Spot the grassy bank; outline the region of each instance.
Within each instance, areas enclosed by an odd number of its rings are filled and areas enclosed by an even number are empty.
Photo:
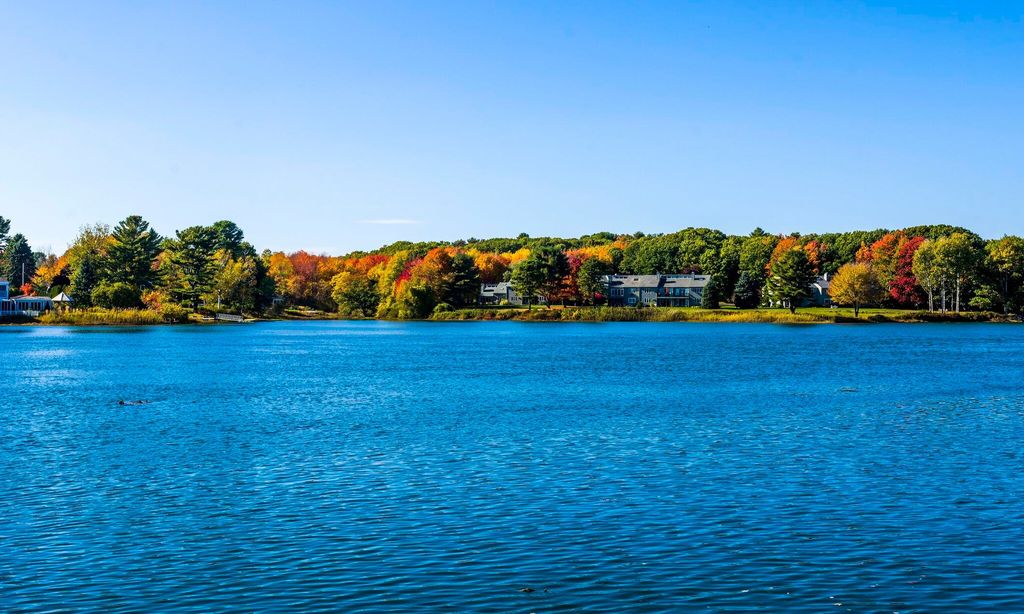
[[[794,324],[850,323],[989,322],[1011,322],[1020,319],[990,312],[967,312],[959,314],[945,314],[923,311],[888,309],[862,309],[857,317],[851,309],[803,308],[792,314],[786,309],[757,309],[743,310],[727,308],[713,310],[700,308],[567,307],[533,308],[497,307],[465,309],[435,313],[430,319],[437,321],[498,321],[577,322],[716,322]],[[183,310],[117,309],[94,308],[45,313],[37,319],[26,318],[6,319],[2,323],[85,326],[108,325],[149,325],[203,321],[198,314],[191,314]],[[347,319],[336,314],[308,311],[300,313],[283,312],[280,319],[305,321]]]
[[[432,320],[443,321],[487,320],[544,321],[578,321],[601,322],[625,321],[680,322],[739,322],[788,324],[878,322],[974,322],[1009,321],[1004,316],[988,312],[973,312],[957,314],[943,314],[918,311],[887,309],[862,309],[858,317],[852,309],[805,308],[792,313],[784,309],[754,309],[748,310],[728,309],[674,308],[582,307],[518,309],[467,309],[433,314]]]
[[[172,323],[188,321],[187,314],[164,312],[147,309],[108,309],[94,308],[59,311],[51,311],[40,316],[36,321],[41,324],[60,325],[148,325]]]

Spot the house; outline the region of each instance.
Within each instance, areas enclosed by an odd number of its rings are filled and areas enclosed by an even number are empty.
[[[23,316],[27,316],[34,317],[53,308],[52,298],[47,297],[33,296],[19,296],[11,298],[9,294],[9,282],[5,280],[0,280],[0,317]]]
[[[809,301],[808,305],[827,307],[832,307],[832,302],[829,294],[830,280],[830,275],[826,272],[823,276],[819,276],[815,282],[811,286],[812,295]]]
[[[829,291],[831,280],[830,274],[826,273],[822,276],[819,276],[809,287],[811,294],[809,298],[803,299],[798,307],[832,307],[832,303]],[[775,301],[769,301],[769,306],[774,307],[788,307],[788,301],[777,302]]]
[[[497,283],[487,283],[481,284],[481,289],[478,298],[479,304],[490,304],[525,305],[524,300],[514,290],[510,282],[499,282]],[[546,302],[543,297],[537,296],[532,304],[542,304]]]
[[[701,305],[704,290],[710,279],[710,275],[692,274],[670,274],[666,275],[609,275],[605,277],[608,301],[611,306],[680,307],[692,307]]]

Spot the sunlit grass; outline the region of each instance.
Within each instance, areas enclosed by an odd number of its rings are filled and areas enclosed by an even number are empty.
[[[480,308],[459,310],[434,314],[432,319],[448,321],[471,320],[562,321],[594,321],[717,322],[743,322],[789,324],[877,322],[989,321],[1003,320],[1002,316],[988,312],[968,312],[959,314],[943,314],[924,311],[889,309],[861,309],[859,316],[855,316],[853,308],[802,308],[791,314],[788,309],[757,309],[743,310],[732,308],[714,309],[690,308],[575,307],[553,308],[536,307],[532,309],[500,309]]]
[[[93,308],[91,309],[78,309],[47,312],[38,318],[38,322],[45,324],[76,325],[150,325],[167,323],[168,319],[161,312],[148,309],[111,309]]]

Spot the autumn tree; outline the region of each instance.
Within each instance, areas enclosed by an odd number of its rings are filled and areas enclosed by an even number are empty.
[[[817,277],[815,270],[806,252],[797,246],[778,256],[772,264],[767,286],[769,296],[776,304],[787,305],[792,314],[800,303],[811,296],[810,287]]]
[[[474,257],[474,262],[479,271],[481,283],[496,283],[502,280],[506,272],[509,268],[509,261],[504,257],[499,254],[491,253],[477,253]]]
[[[334,277],[332,281],[333,287],[332,297],[337,304],[339,313],[348,316],[371,317],[375,315],[380,299],[376,283],[365,275],[354,271],[343,271]]]
[[[251,313],[257,311],[259,294],[258,273],[259,266],[257,261],[251,254],[241,253],[236,257],[228,249],[220,248],[213,254],[214,269],[209,290],[203,297],[207,304],[217,303],[218,309],[225,308],[234,311]]]
[[[944,296],[946,280],[945,272],[940,263],[935,241],[925,240],[914,253],[912,267],[913,274],[927,294],[929,311],[935,311],[934,299],[936,291],[942,291],[942,310],[945,311],[945,300]]]
[[[52,254],[47,254],[37,266],[35,276],[32,282],[37,289],[48,294],[53,287],[63,287],[70,283],[70,271],[65,257],[57,257]]]
[[[900,249],[906,241],[906,234],[902,231],[888,232],[870,245],[870,246],[858,253],[857,262],[870,263],[874,272],[882,286],[887,289],[891,287],[891,283],[896,276]]]
[[[947,278],[952,281],[954,292],[954,309],[958,314],[961,310],[961,299],[965,286],[971,282],[976,273],[979,257],[979,251],[973,243],[970,237],[964,233],[955,233],[937,240],[936,245],[939,265],[945,270]]]
[[[880,280],[872,265],[867,263],[850,263],[841,266],[834,276],[830,283],[829,292],[832,302],[841,305],[852,305],[855,312],[855,317],[859,317],[859,311],[862,306],[876,304],[886,295]]]
[[[924,236],[910,237],[900,245],[898,252],[893,276],[888,285],[890,298],[898,305],[904,305],[918,307],[924,302],[921,287],[913,271],[913,263],[914,255],[925,240]]]
[[[1016,236],[1005,236],[1001,239],[989,242],[986,247],[987,262],[999,279],[1000,296],[1006,313],[1012,308],[1020,308],[1020,303],[1018,299],[1019,290],[1024,276],[1024,239]]]

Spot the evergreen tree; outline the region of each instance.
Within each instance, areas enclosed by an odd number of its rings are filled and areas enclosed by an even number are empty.
[[[467,254],[461,252],[454,255],[451,260],[452,278],[451,286],[448,293],[447,302],[457,307],[463,307],[475,303],[480,291],[480,272],[472,257]]]
[[[712,275],[709,279],[703,290],[701,304],[702,307],[708,309],[719,309],[720,303],[722,296],[722,284],[718,275]]]
[[[5,278],[11,282],[11,286],[21,286],[31,281],[35,274],[36,264],[36,259],[25,237],[21,233],[11,236],[4,249],[0,273],[0,278]]]
[[[794,248],[783,253],[772,265],[767,287],[770,299],[779,305],[787,305],[791,313],[795,312],[800,303],[811,296],[810,285],[818,278],[813,265],[804,249]]]
[[[214,258],[216,247],[217,236],[213,228],[202,226],[193,226],[177,232],[175,239],[169,241],[167,246],[171,264],[177,272],[177,286],[175,290],[179,295],[194,311],[198,309],[201,296],[212,288],[216,268]]]
[[[92,306],[92,293],[100,281],[99,268],[95,257],[87,256],[80,259],[76,269],[73,273],[69,287],[69,294],[73,300],[76,307],[87,307]]]
[[[215,248],[218,250],[224,250],[230,253],[232,258],[238,259],[245,255],[248,250],[254,251],[251,255],[255,256],[255,252],[249,244],[244,242],[244,233],[235,223],[227,220],[221,220],[213,224],[211,228],[215,234]]]
[[[113,230],[106,260],[106,279],[114,283],[123,283],[140,290],[152,287],[156,281],[158,273],[152,265],[161,250],[162,237],[150,228],[149,224],[140,216],[132,215],[121,221]]]
[[[11,222],[2,216],[0,216],[0,254],[4,254],[6,243],[10,229]]]
[[[743,270],[739,276],[735,288],[734,299],[734,303],[737,308],[744,309],[756,308],[760,303],[762,293],[762,289],[760,281],[760,275],[753,275]]]

